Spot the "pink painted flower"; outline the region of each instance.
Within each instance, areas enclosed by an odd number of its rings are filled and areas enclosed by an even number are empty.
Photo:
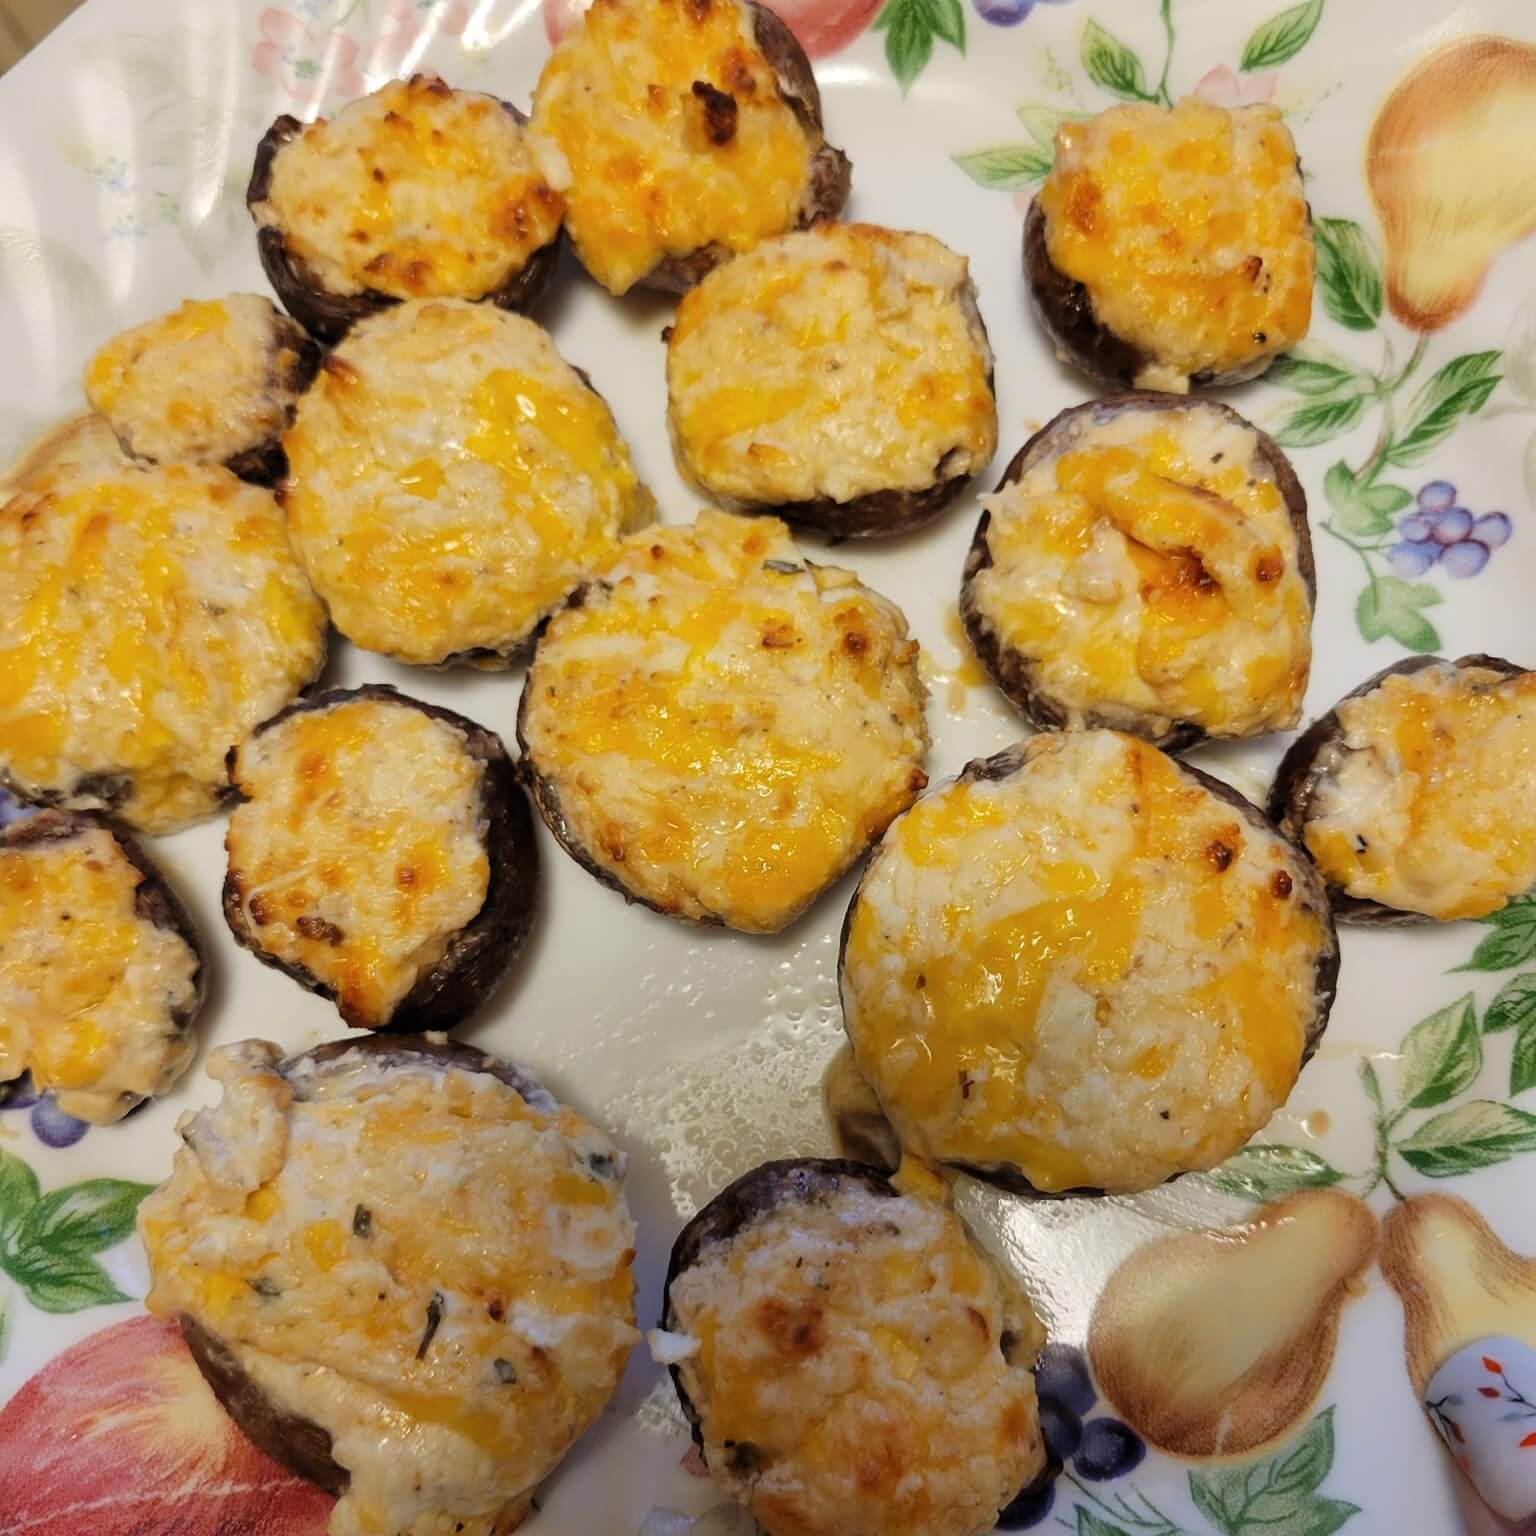
[[[1229,109],[1246,105],[1267,103],[1273,100],[1278,77],[1275,71],[1239,75],[1226,65],[1219,65],[1208,71],[1194,87],[1193,95],[1214,105]]]
[[[845,47],[867,29],[884,0],[773,0],[771,7],[789,27],[811,58],[821,57]],[[593,0],[541,0],[546,33],[552,46],[574,27]]]
[[[458,37],[462,36],[474,15],[476,7],[467,0],[389,0],[384,15],[384,25],[416,36],[423,32]]]
[[[262,12],[259,21],[261,39],[251,53],[251,65],[278,82],[293,99],[306,105],[314,105],[329,92],[345,98],[363,93],[365,81],[357,66],[359,43],[343,33],[325,29],[312,29],[296,16],[272,7]]]

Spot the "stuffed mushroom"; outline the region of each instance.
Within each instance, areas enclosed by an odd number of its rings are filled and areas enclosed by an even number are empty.
[[[1192,387],[1231,384],[1260,375],[1275,357],[1298,344],[1309,331],[1315,263],[1310,217],[1293,140],[1277,108],[1259,104],[1228,110],[1191,97],[1170,108],[1141,103],[1115,106],[1089,119],[1067,121],[1057,130],[1054,163],[1026,216],[1024,268],[1039,318],[1062,359],[1108,385],[1185,392]]]
[[[526,310],[539,298],[554,270],[565,203],[561,160],[526,131],[524,114],[490,95],[452,89],[436,76],[421,73],[351,102],[333,118],[304,124],[288,115],[278,117],[259,145],[246,199],[258,231],[258,250],[265,273],[288,311],[319,339],[334,343],[362,317],[405,299],[431,297],[487,300],[510,309]]]
[[[767,241],[709,274],[683,298],[668,336],[669,425],[679,467],[705,494],[746,511],[767,511],[832,534],[884,534],[915,527],[940,512],[992,458],[998,440],[991,353],[966,261],[931,236],[856,224],[827,224]]]
[[[1337,914],[1345,922],[1398,924],[1486,917],[1536,886],[1536,674],[1498,658],[1473,654],[1451,662],[1434,657],[1412,657],[1370,677],[1309,728],[1287,751],[1272,789],[1269,812],[1311,855],[1323,874]]]
[[[13,618],[0,643],[0,781],[33,803],[111,811],[131,825],[155,833],[172,831],[215,814],[228,798],[225,756],[258,723],[292,700],[321,671],[326,651],[325,615],[292,552],[286,522],[273,496],[218,467],[177,464],[149,469],[101,463],[33,474],[0,509],[0,609]]]
[[[1132,736],[1098,729],[1041,736],[976,763],[893,823],[862,878],[845,922],[840,976],[845,1026],[858,1063],[908,1154],[969,1170],[1006,1186],[1045,1194],[1143,1190],[1185,1171],[1212,1168],[1243,1146],[1285,1100],[1324,1029],[1336,985],[1339,949],[1322,881],[1309,859],[1236,791]]]
[[[363,322],[329,356],[284,440],[291,468],[281,491],[296,551],[339,631],[359,646],[416,665],[444,666],[459,662],[501,668],[526,651],[541,621],[586,579],[611,561],[624,534],[651,520],[655,509],[605,403],[534,322],[495,308],[454,299],[402,302]]]
[[[332,1536],[424,1531],[503,1536],[527,1516],[536,1487],[611,1399],[634,1341],[634,1226],[624,1201],[624,1156],[608,1138],[515,1067],[439,1036],[376,1036],[333,1042],[286,1061],[271,1043],[250,1040],[212,1052],[208,1072],[225,1087],[221,1102],[183,1119],[172,1176],[140,1205],[138,1221],[153,1280],[145,1303],[153,1314],[176,1318],[213,1392],[256,1446],[340,1499],[329,1522]]]
[[[557,145],[571,168],[565,228],[584,267],[608,291],[621,295],[637,285],[681,293],[716,265],[762,240],[838,214],[848,198],[850,175],[847,157],[824,141],[820,94],[804,51],[775,12],[753,0],[596,0],[547,61],[533,97],[533,129]]]
[[[1305,494],[1289,463],[1273,441],[1224,404],[1141,392],[1102,399],[1062,412],[1021,449],[984,509],[965,567],[959,609],[974,651],[1007,697],[1039,729],[1103,725],[1132,732],[1174,752],[1207,738],[1245,738],[1291,728],[1298,722],[1309,673],[1315,576]]]
[[[36,1090],[52,1092],[63,1112],[99,1125],[119,1120],[141,1103],[166,1093],[188,1069],[196,1049],[194,1026],[208,991],[203,946],[186,908],[137,841],[95,816],[50,809],[0,829],[0,1086],[29,1073]]]
[[[1025,1297],[976,1247],[944,1201],[905,1191],[873,1168],[837,1159],[808,1159],[764,1164],[722,1191],[684,1228],[671,1253],[661,1330],[650,1335],[654,1354],[670,1367],[679,1398],[711,1475],[741,1501],[768,1536],[977,1536],[994,1528],[1000,1510],[1047,1469],[1030,1366],[1042,1333]]]
[[[258,294],[234,294],[218,300],[188,300],[174,310],[117,335],[95,354],[85,372],[85,391],[91,406],[107,418],[126,452],[142,463],[194,462],[223,464],[241,477],[265,484],[281,477],[286,464],[280,440],[319,363],[319,349],[299,325]]]
[[[501,982],[524,946],[535,910],[539,862],[530,811],[500,738],[459,715],[374,685],[307,698],[258,728],[231,756],[230,776],[239,800],[228,825],[223,910],[235,940],[310,989],[334,1000],[346,1024],[369,1029],[448,1028],[468,1018]]]
[[[540,640],[521,697],[518,729],[529,786],[551,832],[580,863],[629,898],[678,917],[757,933],[781,930],[854,863],[926,783],[925,693],[903,615],[848,572],[803,561],[782,522],[704,511],[693,526],[657,527],[631,538],[609,570],[553,618]]]

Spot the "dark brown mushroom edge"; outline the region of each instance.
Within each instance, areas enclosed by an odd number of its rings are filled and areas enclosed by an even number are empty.
[[[223,890],[223,912],[236,941],[310,990],[333,1000],[349,1026],[377,1030],[446,1029],[470,1017],[502,982],[523,948],[533,921],[539,878],[531,813],[500,738],[460,714],[404,696],[381,684],[303,699],[262,725],[230,757],[230,776],[239,798],[227,830],[228,869]]]
[[[1131,1193],[1218,1164],[1242,1147],[1285,1101],[1325,1028],[1337,981],[1340,950],[1322,880],[1309,859],[1237,791],[1131,735],[1099,730],[1042,735],[971,765],[892,824],[858,884],[843,930],[840,981],[845,1027],[858,1064],[907,1153],[1032,1194]]]
[[[741,1502],[770,1536],[839,1536],[848,1531],[879,1531],[884,1536],[967,1536],[992,1527],[1000,1510],[1047,1469],[1031,1371],[1043,1334],[1024,1294],[976,1248],[930,1174],[909,1192],[873,1168],[851,1161],[815,1158],[765,1163],[721,1191],[686,1226],[673,1247],[666,1280],[662,1328],[651,1335],[652,1353],[667,1366],[710,1475]]]
[[[170,1179],[142,1202],[138,1218],[153,1277],[147,1308],[177,1320],[199,1368],[236,1424],[260,1450],[345,1502],[338,1518],[357,1530],[448,1530],[480,1536],[512,1531],[528,1513],[536,1487],[610,1400],[637,1334],[634,1328],[634,1227],[624,1199],[624,1156],[611,1140],[514,1066],[438,1035],[340,1039],[284,1061],[278,1046],[254,1039],[214,1050],[207,1063],[224,1099],[186,1118]]]
[[[0,1102],[27,1072],[39,1092],[50,1092],[63,1112],[98,1125],[113,1123],[144,1102],[166,1093],[188,1069],[196,1050],[195,1025],[209,987],[205,950],[188,911],[157,866],[133,837],[97,815],[48,809],[0,828],[0,989],[7,1001],[0,1013]]]
[[[303,124],[288,114],[277,118],[258,146],[247,194],[263,269],[283,304],[317,339],[334,344],[362,317],[409,297],[458,297],[528,310],[545,290],[557,264],[564,198],[550,178],[561,179],[525,131],[526,116],[512,105],[481,93],[455,90],[433,75],[419,74],[351,102],[332,119]]]
[[[566,228],[578,257],[596,281],[616,295],[640,287],[681,294],[716,266],[766,238],[838,216],[847,201],[851,179],[848,158],[825,141],[820,94],[808,58],[785,23],[756,0],[599,0],[554,48],[533,97],[533,129],[560,147],[571,169]]]
[[[1450,662],[1434,656],[1410,657],[1368,678],[1307,729],[1287,750],[1270,793],[1269,814],[1317,861],[1339,921],[1372,925],[1402,925],[1488,916],[1536,886],[1536,674],[1502,658],[1474,653]]]
[[[772,513],[833,536],[874,535],[906,531],[938,515],[992,459],[998,439],[992,356],[965,258],[930,236],[859,224],[830,223],[771,239],[714,271],[683,297],[668,335],[669,426],[678,467],[705,495],[743,511]],[[755,381],[744,400],[741,378]]]
[[[1088,120],[1065,122],[1057,132],[1054,163],[1025,217],[1023,267],[1037,315],[1063,361],[1111,387],[1174,390],[1229,385],[1256,377],[1308,334],[1315,263],[1311,224],[1294,143],[1278,111],[1271,106],[1220,107],[1189,97],[1170,109],[1144,104],[1115,106]]]
[[[87,401],[109,421],[125,453],[142,463],[190,462],[222,464],[244,479],[268,485],[281,478],[287,466],[280,439],[320,362],[320,349],[301,327],[261,295],[239,293],[212,300],[193,300],[115,336],[95,354],[84,373]]]
[[[632,900],[685,920],[763,933],[780,931],[849,869],[926,784],[925,690],[916,670],[918,649],[898,608],[842,570],[805,562],[782,522],[705,510],[694,525],[659,526],[631,536],[602,580],[588,585],[550,622],[538,642],[520,703],[518,726],[525,778],[549,830],[581,865]]]
[[[1181,751],[1209,738],[1242,739],[1296,726],[1309,676],[1316,580],[1305,493],[1290,464],[1273,440],[1224,404],[1156,392],[1135,392],[1092,401],[1062,412],[1024,444],[984,507],[964,568],[959,609],[969,642],[987,672],[1027,720],[1042,730],[1104,726],[1139,734],[1167,751]]]

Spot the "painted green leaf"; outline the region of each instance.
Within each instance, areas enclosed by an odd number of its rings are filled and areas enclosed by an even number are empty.
[[[1536,958],[1536,902],[1528,897],[1512,901],[1503,908],[1480,921],[1493,927],[1494,931],[1482,940],[1466,963],[1453,969],[1460,971],[1488,972],[1514,968]]]
[[[1018,143],[952,156],[953,161],[975,181],[984,187],[1001,190],[1010,190],[1029,185],[1042,179],[1051,169],[1051,157],[1031,145]]]
[[[1429,1119],[1408,1138],[1397,1143],[1396,1149],[1419,1173],[1436,1178],[1452,1177],[1499,1164],[1520,1153],[1536,1149],[1536,1116],[1497,1101],[1475,1100]]]
[[[1287,9],[1259,26],[1250,37],[1244,49],[1239,66],[1243,72],[1273,68],[1295,56],[1310,39],[1323,14],[1324,0],[1305,0],[1302,4]]]
[[[1529,1021],[1517,1032],[1511,1064],[1509,1093],[1511,1097],[1518,1096],[1536,1085],[1536,1021]]]
[[[1082,66],[1090,78],[1102,88],[1124,99],[1137,101],[1149,99],[1141,62],[1133,50],[1110,33],[1096,21],[1090,20],[1084,28],[1080,54]]]
[[[1360,418],[1366,402],[1365,395],[1353,394],[1340,397],[1324,397],[1303,405],[1289,415],[1273,435],[1276,442],[1286,447],[1304,447],[1326,442],[1352,427]]]
[[[1268,1536],[1329,1536],[1358,1511],[1357,1506],[1315,1496],[1332,1467],[1334,1458],[1333,1407],[1316,1416],[1297,1438],[1267,1460],[1190,1472],[1189,1485],[1192,1500],[1203,1515],[1226,1536],[1263,1531]]]
[[[1482,1067],[1482,1050],[1473,995],[1469,992],[1457,1001],[1425,1018],[1408,1033],[1403,1042],[1399,1073],[1401,1099],[1409,1108],[1433,1108],[1464,1092],[1474,1083]]]
[[[1462,355],[1445,364],[1418,389],[1409,407],[1405,426],[1386,451],[1386,459],[1400,466],[1417,465],[1467,416],[1481,410],[1502,376],[1498,371],[1503,354],[1494,350]]]
[[[1017,117],[1035,143],[1045,150],[1049,156],[1053,156],[1056,131],[1064,121],[1082,121],[1085,114],[1064,111],[1042,103],[1023,102],[1016,109]]]
[[[104,1270],[89,1256],[66,1249],[56,1250],[35,1246],[5,1258],[4,1268],[37,1310],[52,1313],[69,1313],[92,1306],[130,1299],[116,1287]]]
[[[37,1201],[16,1237],[18,1249],[37,1245],[53,1249],[69,1249],[82,1254],[94,1253],[121,1241],[132,1232],[138,1204],[154,1186],[111,1179],[95,1179],[51,1191]]]
[[[1075,1536],[1129,1536],[1125,1529],[1103,1518],[1085,1506],[1079,1505],[1075,1509],[1076,1519]]]
[[[1536,1022],[1536,972],[1526,972],[1509,980],[1490,1003],[1484,1015],[1483,1030],[1488,1034],[1519,1028]]]
[[[1326,1187],[1340,1182],[1342,1174],[1321,1157],[1308,1149],[1278,1144],[1249,1145],[1205,1176],[1208,1182],[1223,1192],[1257,1201],[1270,1200],[1302,1189]]]
[[[1350,329],[1364,331],[1375,327],[1382,311],[1383,287],[1378,259],[1362,227],[1352,220],[1323,218],[1315,221],[1314,234],[1317,253],[1317,284],[1324,308],[1331,318]]]
[[[1332,394],[1360,378],[1358,373],[1347,367],[1297,352],[1276,356],[1264,374],[1265,382],[1309,396]]]
[[[964,19],[959,0],[888,0],[873,24],[873,29],[886,31],[885,50],[888,64],[904,92],[920,74],[931,58],[934,37],[948,42],[963,53],[965,48]]]
[[[1381,575],[1362,592],[1356,604],[1356,621],[1362,636],[1371,643],[1389,635],[1408,649],[1423,653],[1433,652],[1441,646],[1438,632],[1419,610],[1441,603],[1444,599],[1437,589],[1426,583],[1411,584],[1393,576]]]
[[[1385,532],[1391,527],[1396,513],[1413,502],[1412,494],[1403,488],[1390,485],[1360,485],[1344,461],[1340,460],[1330,467],[1324,477],[1324,493],[1334,511],[1334,520],[1342,530],[1358,537],[1369,537]]]
[[[11,1251],[16,1233],[39,1200],[39,1184],[35,1173],[22,1158],[0,1147],[0,1257]]]

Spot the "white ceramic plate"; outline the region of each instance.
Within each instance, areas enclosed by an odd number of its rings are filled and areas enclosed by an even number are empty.
[[[969,256],[996,351],[1003,463],[1031,430],[1090,390],[1056,363],[1027,309],[1019,262],[1021,206],[1046,168],[1056,119],[1138,95],[1276,101],[1286,112],[1304,160],[1324,255],[1309,363],[1231,397],[1289,444],[1313,505],[1320,587],[1310,714],[1412,648],[1535,658],[1536,261],[1517,241],[1536,211],[1536,52],[1504,46],[1503,155],[1443,154],[1416,199],[1418,224],[1386,231],[1367,193],[1366,138],[1383,99],[1432,47],[1462,47],[1416,155],[1453,143],[1497,86],[1462,39],[1481,32],[1536,39],[1524,0],[1397,0],[1244,0],[885,0],[791,0],[785,12],[816,55],[830,138],[853,156],[855,217],[933,231]],[[0,459],[80,404],[81,364],[107,335],[189,297],[265,288],[242,196],[256,139],[277,112],[313,113],[416,66],[525,102],[563,16],[557,0],[410,0],[95,0],[0,84]],[[1498,924],[1345,934],[1341,992],[1323,1047],[1263,1140],[1297,1151],[1247,1156],[1225,1183],[1193,1180],[1135,1199],[1028,1204],[962,1185],[960,1207],[1024,1275],[1056,1340],[1081,1346],[1100,1286],[1134,1248],[1168,1229],[1242,1222],[1257,1198],[1324,1182],[1362,1198],[1380,1215],[1430,1192],[1465,1197],[1511,1249],[1536,1250],[1535,1010],[1536,905],[1519,904]],[[531,949],[513,982],[463,1036],[531,1067],[626,1146],[640,1239],[641,1325],[654,1322],[665,1257],[680,1223],[723,1183],[764,1158],[828,1150],[817,1084],[841,1037],[833,962],[849,881],[778,939],[698,931],[622,903],[544,839],[546,894]],[[0,1403],[0,1531],[46,1536],[152,1531],[318,1533],[325,1504],[231,1445],[163,1326],[141,1320],[144,1262],[130,1229],[133,1187],[87,1185],[97,1220],[68,1240],[28,1211],[42,1192],[103,1178],[156,1183],[168,1169],[177,1114],[212,1095],[199,1067],[164,1102],[65,1147],[48,1106],[0,1110]],[[1452,1531],[1459,1521],[1450,1472],[1405,1372],[1403,1308],[1374,1265],[1355,1284],[1338,1326],[1302,1330],[1319,1389],[1249,1460],[1215,1463],[1152,1452],[1132,1468],[1071,1461],[1042,1526],[1080,1532],[1275,1536]],[[637,1350],[616,1403],[546,1486],[532,1530],[548,1536],[638,1532],[739,1529],[716,1493],[681,1464],[688,1444],[665,1376]],[[904,607],[926,656],[936,779],[1018,737],[1022,727],[961,654],[954,611],[962,558],[977,519],[973,495],[920,535],[841,548],[836,558]],[[669,522],[692,516],[664,431],[662,301],[613,301],[571,269],[539,315],[610,401]],[[223,828],[216,822],[154,846],[218,948],[206,1043],[263,1035],[300,1049],[338,1032],[334,1010],[232,945],[219,915]],[[512,736],[521,675],[416,673],[336,645],[334,681],[389,680]],[[1397,523],[1432,482],[1446,482],[1499,546],[1418,570]],[[1393,286],[1412,262],[1490,269],[1475,294],[1427,330]],[[1196,756],[1258,798],[1285,742]],[[1303,1282],[1282,1267],[1276,1297]]]

